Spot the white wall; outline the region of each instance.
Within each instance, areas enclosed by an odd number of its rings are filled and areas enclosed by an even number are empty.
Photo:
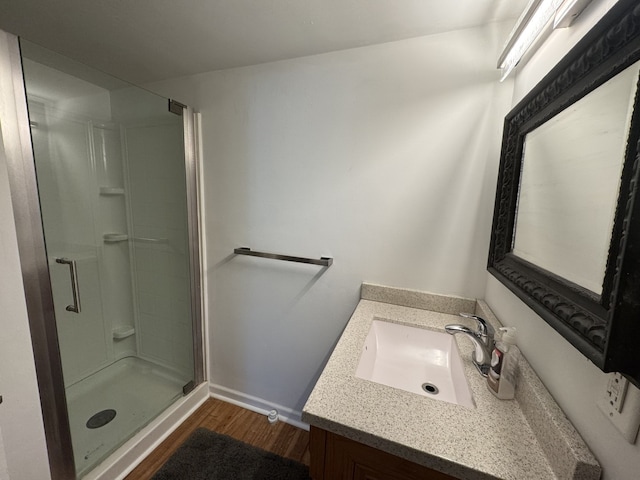
[[[511,89],[498,83],[495,62],[508,26],[491,26],[237,69],[208,73],[151,85],[152,89],[196,107],[202,114],[207,251],[210,306],[211,380],[219,386],[299,411],[358,300],[361,281],[474,297],[483,295],[495,179],[485,172],[488,158],[498,157],[501,131],[501,114],[508,105]],[[233,248],[243,246],[290,255],[335,257],[334,265],[325,270],[320,267],[233,256]]]
[[[3,398],[0,408],[0,448],[3,444],[6,451],[6,467],[9,477],[4,477],[3,462],[0,461],[0,479],[12,478],[49,478],[48,461],[44,436],[28,321],[18,254],[16,234],[11,201],[8,186],[6,163],[0,141],[0,265],[0,316],[2,327],[0,338],[0,394]]]
[[[637,479],[640,468],[640,444],[630,445],[596,407],[596,403],[603,391],[606,380],[605,375],[492,276],[488,275],[485,299],[503,323],[517,326],[519,330],[519,342],[526,357],[556,400],[591,448],[604,470],[603,479],[608,480]],[[594,3],[578,20],[572,28],[554,32],[539,51],[518,68],[515,83],[514,106],[568,51],[601,17],[616,1],[608,0]]]

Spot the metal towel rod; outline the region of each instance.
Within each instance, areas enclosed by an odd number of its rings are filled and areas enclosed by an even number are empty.
[[[233,253],[240,255],[245,255],[279,260],[326,266],[326,267],[331,266],[333,262],[333,258],[327,257],[322,257],[319,259],[276,254],[254,251],[247,247],[235,248]]]

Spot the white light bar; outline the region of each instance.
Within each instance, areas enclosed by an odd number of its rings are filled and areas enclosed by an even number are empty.
[[[565,0],[563,4],[558,9],[555,16],[553,27],[554,29],[559,28],[565,28],[570,26],[573,22],[591,2],[593,0]]]
[[[498,61],[498,66],[502,71],[502,76],[500,81],[503,81],[515,67],[524,55],[545,28],[556,12],[557,9],[563,4],[563,0],[531,0],[524,12],[519,19],[510,35],[505,48]]]

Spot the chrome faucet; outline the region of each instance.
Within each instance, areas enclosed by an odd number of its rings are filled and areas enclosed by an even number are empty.
[[[466,318],[470,318],[475,320],[477,325],[477,330],[473,330],[463,325],[455,324],[446,325],[444,330],[453,335],[460,333],[465,334],[473,343],[475,347],[475,351],[472,355],[472,359],[473,363],[481,374],[486,377],[490,368],[491,356],[494,346],[494,337],[495,331],[493,327],[480,317],[472,314],[464,313],[460,313],[459,315]]]

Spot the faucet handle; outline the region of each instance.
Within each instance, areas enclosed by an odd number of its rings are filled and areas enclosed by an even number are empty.
[[[469,318],[475,320],[477,324],[478,332],[482,337],[493,339],[495,334],[495,330],[487,321],[480,317],[476,315],[467,313],[459,313],[459,315],[465,318]]]

